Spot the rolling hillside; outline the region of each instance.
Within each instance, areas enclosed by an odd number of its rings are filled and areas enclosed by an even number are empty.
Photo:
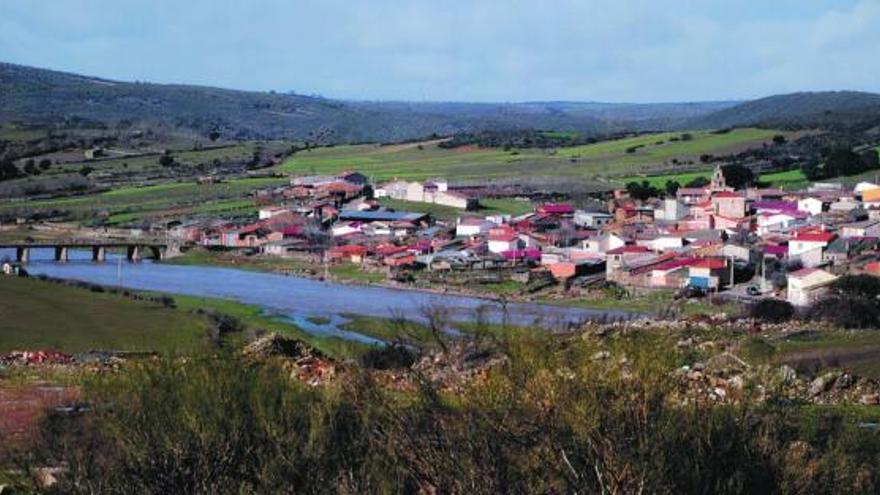
[[[707,129],[750,126],[798,128],[868,126],[880,124],[880,94],[848,91],[836,91],[834,92],[804,92],[773,96],[743,103],[693,119],[687,124],[693,128],[703,128]]]
[[[650,129],[664,127],[732,105],[733,103],[631,104],[559,102],[504,103],[394,102],[341,101],[291,94],[241,91],[199,86],[123,82],[10,64],[0,63],[0,123],[14,121],[55,123],[81,120],[111,123],[122,121],[155,122],[205,134],[218,129],[225,138],[295,138],[327,143],[404,141],[423,137],[495,129],[543,129],[580,132],[591,135],[626,129]]]

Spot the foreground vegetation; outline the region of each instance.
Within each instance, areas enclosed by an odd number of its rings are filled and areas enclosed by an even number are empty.
[[[410,390],[389,389],[364,370],[351,368],[341,380],[314,388],[292,381],[280,361],[254,363],[232,355],[149,362],[89,384],[84,396],[91,404],[102,405],[86,416],[51,416],[45,423],[42,441],[19,461],[25,466],[66,465],[55,491],[66,493],[215,493],[219,492],[374,493],[601,493],[864,493],[877,491],[880,442],[876,432],[859,428],[860,412],[798,406],[770,400],[761,404],[717,405],[676,400],[676,384],[668,372],[689,358],[660,337],[642,334],[600,343],[588,338],[557,338],[535,333],[499,341],[475,343],[474,352],[504,351],[504,363],[454,391],[414,377],[420,386]],[[595,359],[599,350],[610,353],[615,359]]]

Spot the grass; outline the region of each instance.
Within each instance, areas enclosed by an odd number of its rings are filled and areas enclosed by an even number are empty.
[[[700,177],[710,179],[712,172],[712,168],[707,168],[703,170],[688,172],[647,176],[631,176],[619,180],[623,183],[648,181],[651,185],[659,188],[663,188],[667,181],[675,181],[683,186],[695,179]],[[810,183],[799,168],[786,171],[774,172],[760,175],[759,180],[772,186],[787,189],[795,189],[804,187]]]
[[[101,212],[108,214],[107,223],[125,223],[155,217],[182,218],[200,214],[216,214],[220,213],[251,214],[256,211],[255,203],[245,198],[258,189],[284,184],[288,180],[281,178],[248,178],[210,184],[197,184],[193,182],[168,183],[143,187],[123,187],[97,194],[55,199],[31,201],[10,201],[0,202],[0,213],[20,213],[47,212],[58,210],[67,212],[72,219],[81,221],[96,220]]]
[[[71,352],[79,352],[94,349],[108,349],[132,351],[153,351],[173,354],[190,352],[202,346],[208,325],[207,320],[177,309],[166,308],[156,303],[136,301],[112,294],[91,292],[84,289],[35,279],[0,277],[0,300],[4,301],[0,309],[0,351],[5,352],[17,349],[51,348]]]
[[[488,198],[480,200],[481,206],[478,211],[468,211],[458,208],[430,203],[408,201],[389,198],[381,198],[380,201],[383,206],[401,211],[409,211],[429,214],[438,219],[451,219],[472,214],[483,215],[502,214],[519,215],[533,210],[534,206],[530,201],[524,201],[511,198]]]
[[[266,313],[257,306],[245,304],[232,300],[176,295],[174,297],[180,309],[191,311],[198,309],[210,309],[235,318],[249,328],[282,334],[297,338],[306,342],[328,355],[341,359],[359,356],[371,347],[366,344],[337,338],[316,336],[308,333],[291,323],[283,319]]]
[[[659,133],[553,150],[530,149],[506,151],[490,148],[464,147],[450,150],[438,147],[436,142],[406,145],[363,145],[320,148],[297,153],[278,167],[280,171],[302,174],[335,174],[347,169],[357,169],[369,176],[373,181],[399,179],[420,180],[438,177],[453,179],[508,179],[543,177],[590,179],[655,172],[673,167],[672,159],[680,161],[697,160],[701,154],[725,154],[761,145],[769,140],[780,131],[757,129],[737,129],[724,134],[716,134],[706,131],[693,131],[691,141],[670,141],[680,133]],[[633,153],[627,153],[627,148],[642,146]]]
[[[658,291],[647,294],[620,298],[608,297],[552,299],[541,300],[542,303],[579,307],[589,309],[612,310],[625,310],[649,314],[653,314],[671,307],[682,316],[715,315],[721,313],[734,314],[740,307],[734,303],[714,304],[706,300],[674,300],[672,291]]]

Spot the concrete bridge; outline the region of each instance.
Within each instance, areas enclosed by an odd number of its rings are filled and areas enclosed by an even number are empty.
[[[66,240],[47,240],[7,242],[0,242],[0,249],[16,249],[16,260],[24,265],[30,261],[31,249],[54,249],[54,261],[67,262],[70,249],[91,250],[93,262],[105,262],[107,249],[124,249],[126,253],[126,259],[131,262],[141,261],[145,254],[157,260],[162,260],[179,254],[179,246],[161,241],[139,240],[125,240],[70,239]]]

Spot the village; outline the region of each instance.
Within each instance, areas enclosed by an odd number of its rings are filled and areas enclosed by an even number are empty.
[[[880,185],[864,182],[849,190],[836,183],[815,183],[801,192],[759,187],[736,190],[727,186],[720,166],[705,187],[681,187],[672,196],[634,199],[623,188],[593,200],[589,209],[564,202],[523,201],[531,210],[522,214],[481,214],[479,190],[458,188],[441,179],[424,182],[398,180],[372,185],[366,175],[352,170],[335,176],[292,176],[289,185],[258,191],[255,199],[259,206],[258,220],[245,224],[214,219],[166,224],[168,235],[185,245],[255,257],[297,260],[315,267],[314,276],[328,276],[330,268],[344,266],[374,274],[370,281],[381,280],[404,287],[418,281],[442,290],[463,290],[514,282],[524,296],[549,286],[562,289],[616,286],[634,295],[674,291],[681,297],[720,297],[744,302],[768,296],[787,300],[796,307],[808,307],[839,275],[861,273],[880,274]],[[430,213],[398,210],[382,205],[388,198],[409,205],[439,205],[461,211],[457,218],[434,218]]]

